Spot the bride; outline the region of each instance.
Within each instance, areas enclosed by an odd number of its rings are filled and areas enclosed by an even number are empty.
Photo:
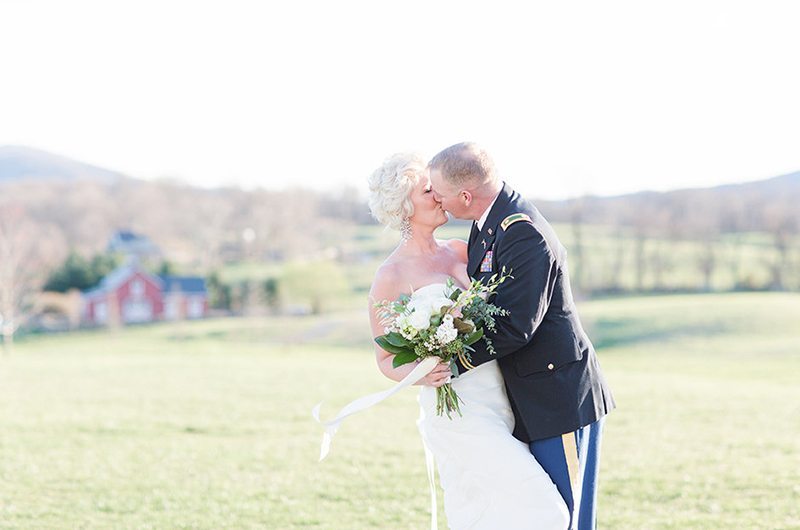
[[[441,363],[416,384],[422,385],[419,400],[421,410],[418,425],[426,448],[434,454],[444,495],[445,513],[451,529],[542,529],[565,530],[570,522],[567,508],[551,479],[531,454],[526,444],[513,437],[514,419],[505,390],[504,382],[496,361],[489,361],[452,380],[449,366]],[[373,336],[385,334],[374,302],[396,299],[402,294],[423,289],[445,289],[445,283],[450,276],[463,288],[471,283],[466,270],[468,244],[460,239],[439,240],[434,237],[434,230],[448,221],[447,215],[433,195],[424,160],[415,154],[400,153],[391,157],[371,175],[369,205],[373,216],[380,222],[401,232],[401,241],[376,272],[370,293],[370,320]],[[436,403],[435,388],[450,381],[461,400],[461,416],[454,414],[452,419],[435,414]],[[414,363],[392,368],[393,355],[376,346],[377,363],[382,373],[391,380],[400,381],[414,368]]]

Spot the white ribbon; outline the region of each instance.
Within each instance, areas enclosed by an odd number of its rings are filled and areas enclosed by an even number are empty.
[[[325,427],[322,440],[319,461],[323,460],[329,453],[332,439],[341,423],[346,417],[369,408],[405,388],[412,385],[431,372],[440,361],[440,359],[432,356],[424,359],[402,380],[388,390],[372,394],[356,399],[341,409],[335,418],[326,422],[321,421],[319,415],[322,402],[318,403],[312,410],[313,418]],[[431,530],[438,530],[437,517],[438,513],[434,477],[434,457],[423,438],[423,444],[425,451],[427,472],[431,497]]]
[[[435,479],[434,456],[423,438],[423,446],[425,451],[427,472],[429,484],[429,489],[431,497],[431,530],[438,530],[438,513],[436,492]]]
[[[432,371],[440,361],[439,357],[432,356],[424,359],[405,377],[393,387],[387,390],[361,397],[351,402],[341,409],[334,419],[327,421],[320,420],[319,414],[322,402],[318,403],[312,410],[312,414],[315,420],[323,425],[325,429],[322,440],[319,461],[323,460],[329,452],[332,439],[344,418],[369,408],[377,404],[403,389],[414,384]]]

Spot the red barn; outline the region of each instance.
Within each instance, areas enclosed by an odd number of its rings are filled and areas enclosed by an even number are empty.
[[[118,268],[104,278],[97,287],[84,293],[83,321],[88,325],[112,325],[142,323],[168,319],[205,317],[208,312],[207,292],[203,278],[175,277],[160,277],[152,275],[141,269],[138,265],[133,264]],[[169,311],[165,311],[165,301],[169,304]]]

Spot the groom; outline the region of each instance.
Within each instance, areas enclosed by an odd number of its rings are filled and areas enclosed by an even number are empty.
[[[536,208],[498,178],[492,161],[484,150],[472,143],[460,143],[443,150],[430,161],[429,168],[434,197],[454,218],[474,220],[468,246],[468,273],[475,279],[486,279],[504,269],[514,277],[499,285],[493,303],[509,312],[508,316],[497,318],[497,333],[489,333],[497,355],[488,354],[483,340],[476,343],[470,358],[463,357],[457,362],[459,374],[496,358],[503,375],[515,420],[514,436],[529,444],[531,452],[556,484],[571,514],[571,528],[590,530],[596,528],[596,499],[600,444],[604,417],[616,405],[601,372],[594,349],[579,321],[569,282],[565,251],[552,228]]]

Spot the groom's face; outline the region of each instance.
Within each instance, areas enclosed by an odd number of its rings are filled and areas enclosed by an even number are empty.
[[[431,169],[430,172],[431,188],[435,199],[443,206],[441,207],[457,219],[470,219],[468,209],[471,202],[471,197],[468,192],[460,190],[446,181],[439,170]]]

